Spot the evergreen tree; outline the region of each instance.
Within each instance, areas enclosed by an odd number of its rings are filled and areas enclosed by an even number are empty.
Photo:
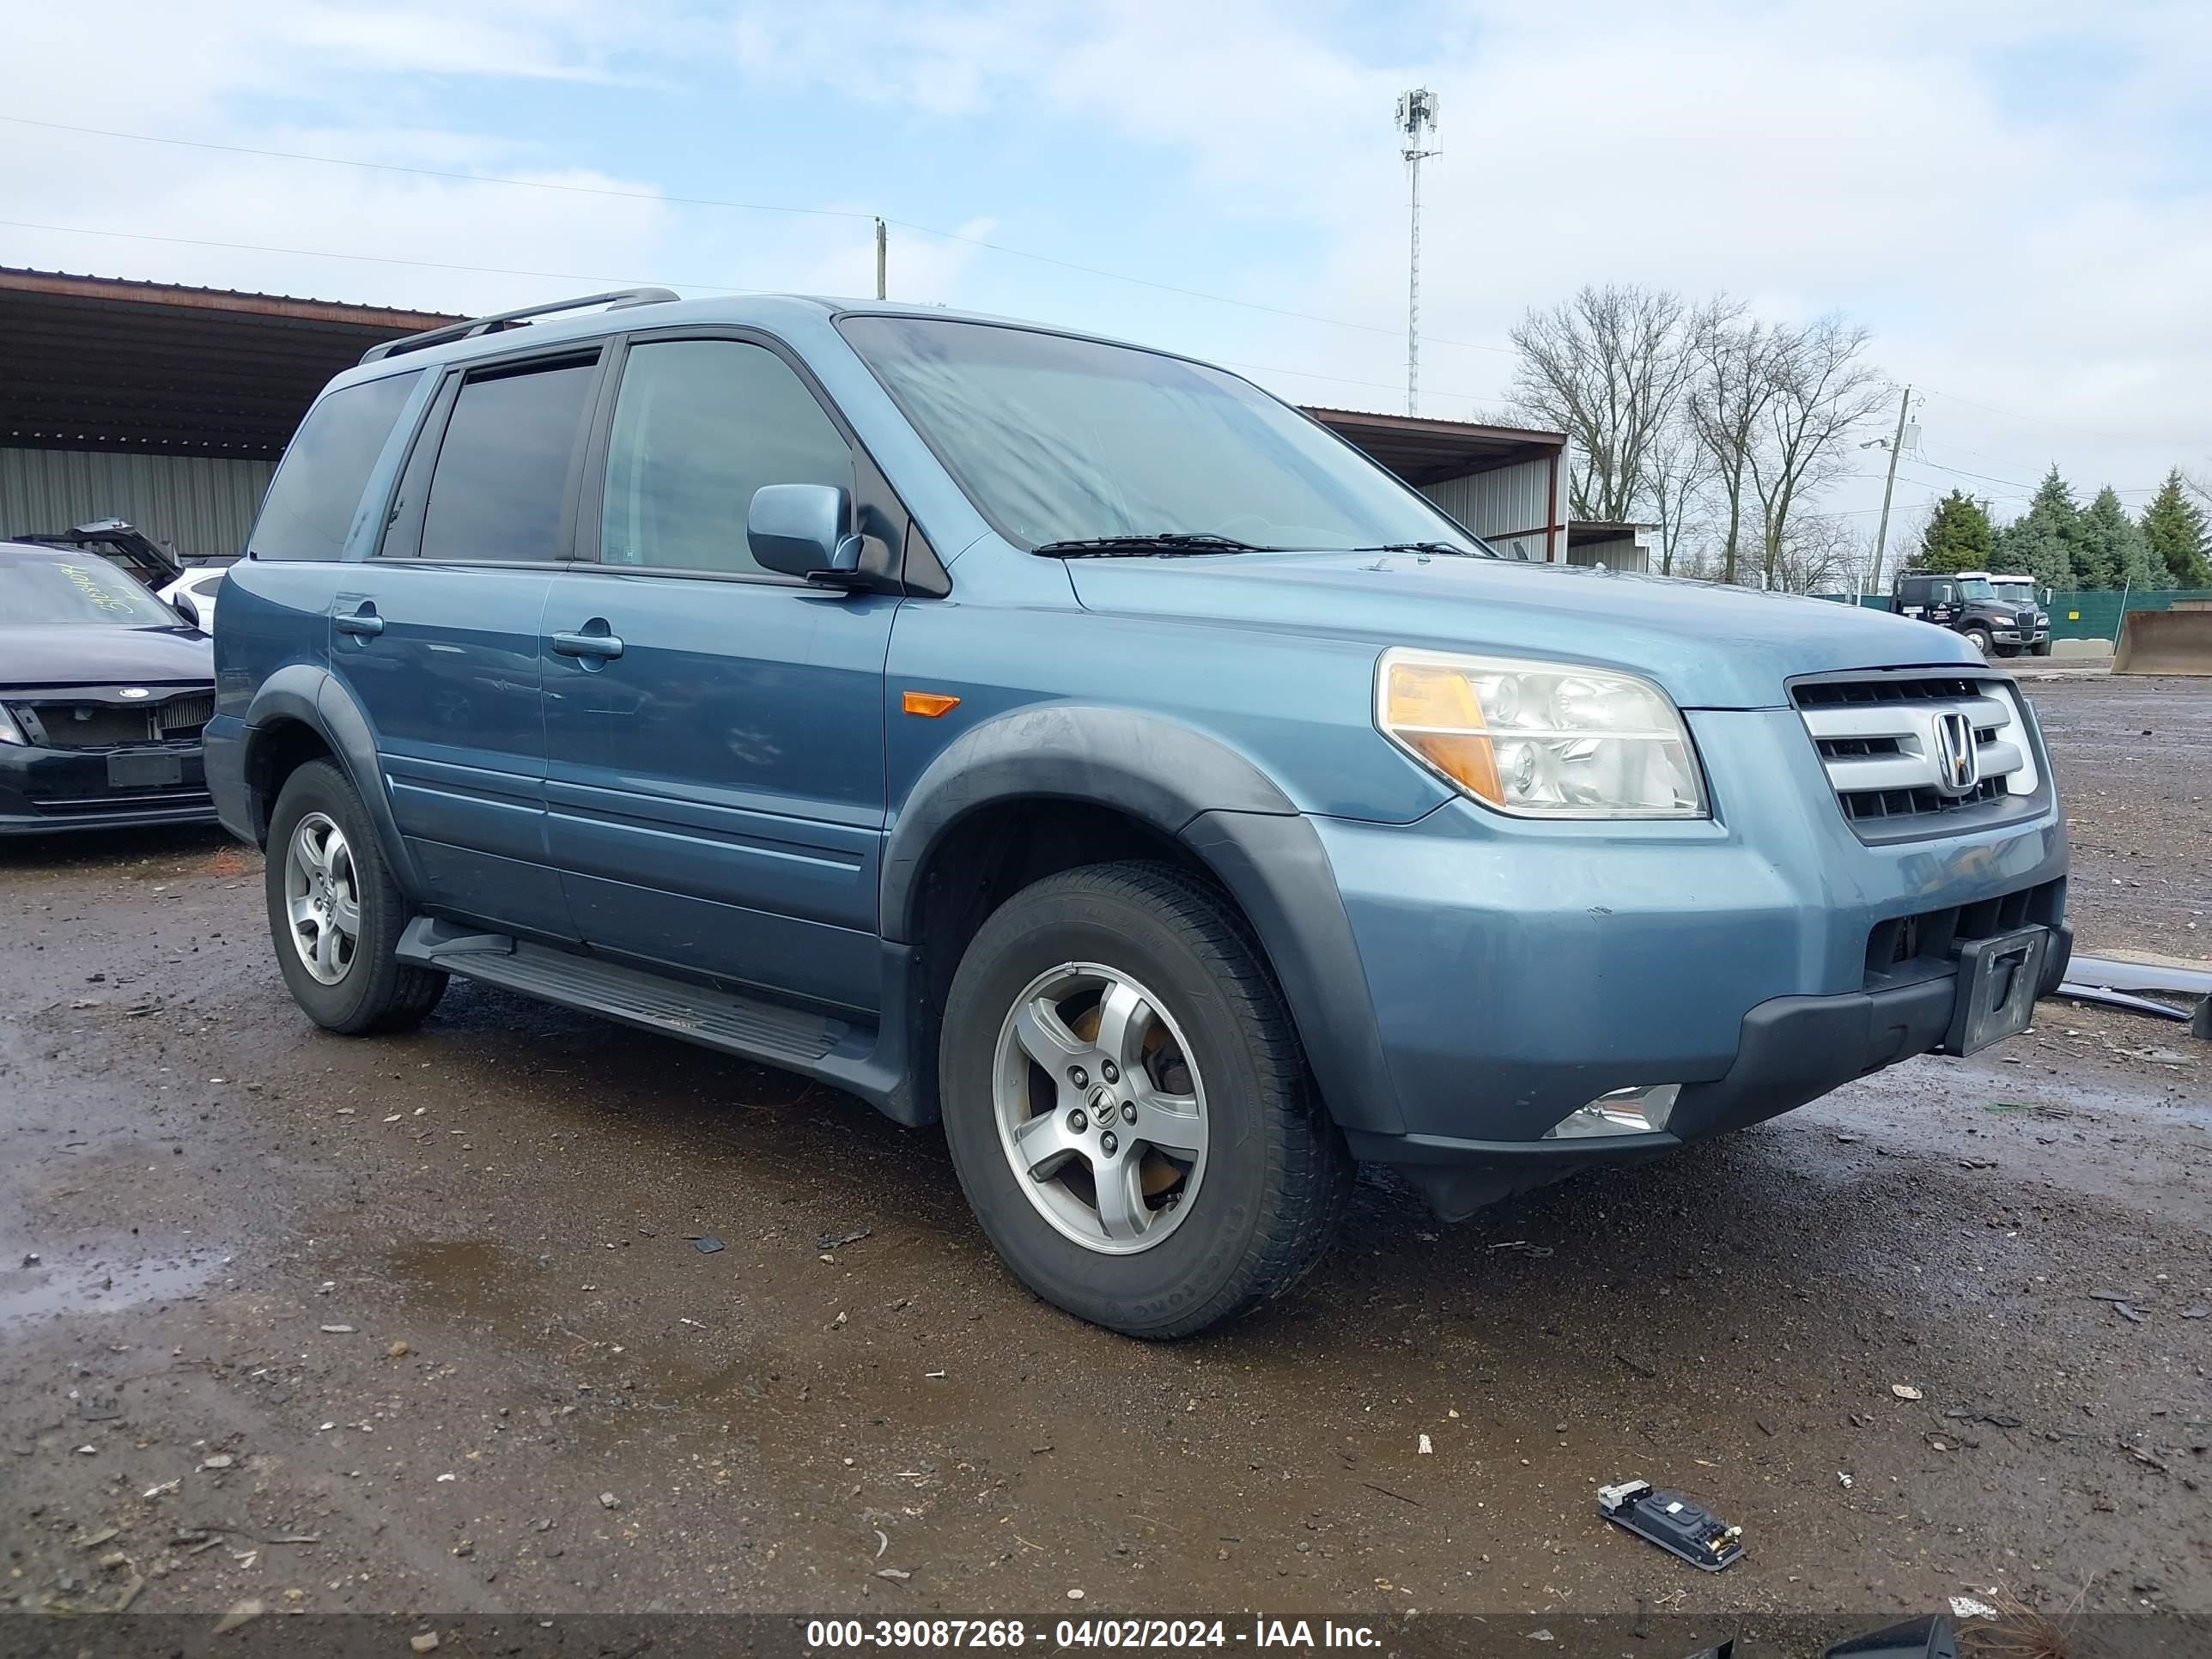
[[[2174,468],[2144,514],[2140,526],[2150,550],[2162,563],[2167,574],[2163,586],[2189,588],[2212,587],[2212,534],[2203,512],[2186,493],[2179,470]]]
[[[1994,532],[1984,507],[1956,488],[1935,507],[1912,568],[1937,574],[1950,574],[1967,570],[1990,571],[1994,553]]]
[[[2073,549],[2080,530],[2081,513],[2055,464],[2045,475],[2026,513],[2006,527],[1998,538],[1992,568],[2000,573],[2022,571],[2033,575],[2038,583],[2055,590],[2064,590],[2075,586]]]
[[[2141,586],[2148,577],[2152,586],[2164,586],[2169,580],[2161,560],[2154,563],[2141,530],[2127,514],[2115,491],[2107,484],[2082,512],[2074,550],[2075,585],[2081,588],[2118,588],[2124,583]]]

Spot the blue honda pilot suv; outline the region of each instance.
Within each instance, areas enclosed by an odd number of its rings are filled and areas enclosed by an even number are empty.
[[[274,948],[292,994],[320,1026],[356,1034],[414,1024],[457,974],[823,1079],[914,1127],[941,1122],[959,1178],[991,1243],[1037,1294],[1093,1322],[1145,1337],[1190,1334],[1286,1290],[1329,1243],[1360,1159],[1392,1166],[1447,1218],[1584,1166],[1632,1161],[1782,1112],[1908,1055],[1966,1052],[2021,1030],[2067,959],[2064,823],[2031,708],[1956,635],[1870,611],[1665,580],[1509,561],[1304,416],[1229,373],[1170,354],[945,311],[787,298],[691,301],[647,289],[482,320],[380,346],[331,384],[295,436],[226,590],[205,769],[224,823],[263,848]]]

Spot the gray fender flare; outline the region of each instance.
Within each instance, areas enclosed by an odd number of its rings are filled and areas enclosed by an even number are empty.
[[[419,901],[423,890],[407,848],[398,832],[377,760],[374,735],[365,716],[337,681],[323,668],[295,662],[273,673],[255,693],[246,715],[245,762],[249,780],[258,762],[259,744],[268,729],[281,721],[296,720],[316,732],[328,746],[349,777],[370,817],[397,884],[408,897]],[[262,805],[257,827],[265,841],[267,812],[274,800]]]
[[[1168,718],[1120,708],[1062,703],[1020,709],[972,726],[934,758],[908,793],[885,846],[881,890],[883,932],[890,940],[918,944],[922,872],[942,838],[974,811],[1017,799],[1087,801],[1127,813],[1181,842],[1223,883],[1251,923],[1283,990],[1325,1102],[1342,1127],[1403,1133],[1357,946],[1326,852],[1310,822],[1250,759],[1216,738]]]

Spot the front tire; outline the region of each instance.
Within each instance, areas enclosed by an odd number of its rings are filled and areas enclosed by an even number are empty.
[[[331,762],[316,761],[300,765],[286,780],[272,811],[264,870],[264,890],[271,934],[281,972],[295,1000],[317,1024],[348,1036],[406,1029],[421,1023],[444,994],[447,974],[400,963],[396,950],[409,914],[365,810],[349,781]]]
[[[1994,637],[1989,630],[1977,627],[1963,630],[1965,638],[1975,647],[1979,654],[1985,659],[1991,657],[1995,648]]]
[[[958,964],[941,1025],[940,1079],[947,1141],[965,1194],[998,1254],[1035,1293],[1081,1318],[1135,1337],[1189,1335],[1285,1292],[1321,1258],[1341,1219],[1355,1165],[1316,1096],[1287,1010],[1243,921],[1214,888],[1170,866],[1123,862],[1070,870],[1024,888],[985,921]]]

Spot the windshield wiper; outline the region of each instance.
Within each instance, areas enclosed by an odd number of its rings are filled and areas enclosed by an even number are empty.
[[[1360,546],[1345,550],[1348,551],[1406,552],[1435,554],[1454,556],[1479,557],[1482,556],[1497,557],[1495,552],[1474,550],[1459,545],[1431,540],[1395,543]]]
[[[1164,532],[1149,534],[1124,534],[1088,538],[1059,540],[1040,544],[1030,550],[1036,555],[1060,557],[1171,556],[1182,554],[1218,554],[1273,550],[1230,538],[1203,532]]]

